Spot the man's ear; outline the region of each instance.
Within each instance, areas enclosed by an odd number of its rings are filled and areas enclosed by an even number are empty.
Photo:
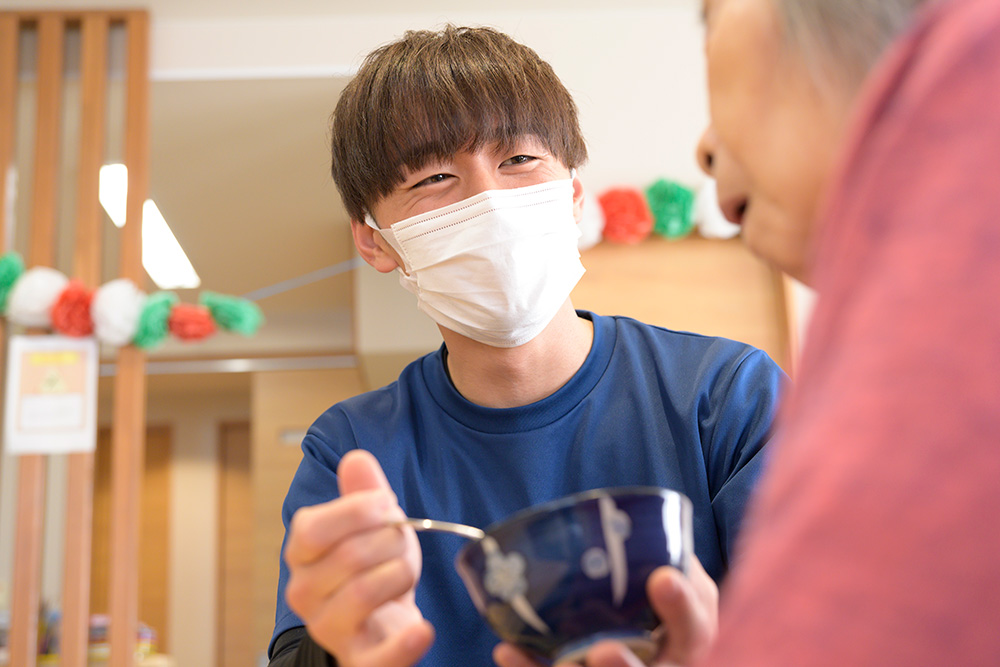
[[[583,208],[585,197],[585,195],[583,187],[578,175],[573,177],[573,186],[574,190],[573,195],[573,212],[577,225],[581,222],[583,214]]]
[[[375,231],[363,221],[351,220],[351,226],[353,239],[360,256],[369,264],[379,271],[385,273],[391,272],[402,265],[385,246],[385,241],[380,238],[376,238]]]

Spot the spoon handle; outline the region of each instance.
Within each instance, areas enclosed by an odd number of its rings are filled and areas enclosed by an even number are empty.
[[[455,523],[430,519],[412,518],[407,518],[390,524],[396,526],[407,525],[412,527],[418,531],[431,531],[455,534],[471,540],[480,540],[484,538],[486,534],[483,530],[471,526]]]

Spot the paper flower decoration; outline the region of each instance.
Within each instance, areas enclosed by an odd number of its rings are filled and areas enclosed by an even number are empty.
[[[93,333],[94,327],[90,312],[93,296],[93,292],[78,281],[72,280],[59,295],[51,310],[51,318],[53,328],[70,336],[83,337]]]
[[[254,334],[264,321],[257,305],[244,299],[208,292],[202,293],[200,305],[180,303],[176,293],[158,292],[148,296],[127,279],[112,280],[93,292],[79,281],[71,280],[57,270],[46,267],[37,267],[24,271],[23,261],[15,252],[0,256],[0,310],[14,324],[38,328],[51,328],[64,335],[77,337],[94,334],[101,343],[117,346],[132,344],[141,348],[153,348],[171,334],[183,341],[199,340],[213,334],[219,328],[248,336]]]
[[[69,282],[68,278],[57,270],[46,267],[35,267],[24,272],[12,286],[7,306],[7,317],[14,322],[28,327],[51,328],[51,310],[57,299]]]
[[[95,325],[95,335],[101,341],[114,346],[123,346],[128,344],[135,336],[146,295],[128,279],[116,279],[105,284],[96,291],[91,307],[91,315]]]
[[[252,302],[211,292],[203,292],[199,298],[200,303],[210,311],[212,316],[221,328],[246,335],[252,334],[260,326],[262,319],[262,315],[259,309]]]
[[[652,230],[653,220],[645,199],[640,191],[627,187],[618,187],[606,191],[598,198],[605,217],[604,238],[609,241],[618,243],[635,244],[647,237]]]
[[[177,304],[172,310],[168,322],[168,327],[171,333],[179,339],[187,341],[199,340],[207,337],[215,333],[216,327],[210,310],[204,306],[189,304]]]
[[[174,294],[166,292],[160,292],[150,295],[144,302],[139,318],[137,330],[132,341],[137,347],[149,349],[158,345],[167,337],[169,332],[168,323],[172,307],[178,302],[178,297]]]
[[[582,217],[578,225],[581,233],[578,243],[578,249],[582,251],[594,246],[601,241],[605,225],[605,217],[604,212],[598,200],[585,190],[582,212]]]
[[[690,233],[693,228],[692,212],[694,197],[693,191],[678,183],[664,179],[659,179],[647,188],[646,193],[647,202],[654,219],[653,231],[658,234],[667,238],[674,239],[683,237]]]
[[[7,309],[7,305],[10,293],[15,283],[24,271],[24,265],[20,256],[15,253],[8,253],[0,257],[0,311],[5,312]]]

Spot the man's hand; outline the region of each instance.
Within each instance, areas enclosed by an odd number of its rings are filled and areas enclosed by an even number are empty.
[[[299,509],[293,517],[284,557],[290,572],[285,594],[290,607],[304,622],[311,637],[336,658],[340,667],[408,667],[420,659],[433,641],[434,631],[415,605],[414,591],[421,572],[421,553],[415,533],[409,528],[391,527],[386,524],[405,517],[375,457],[362,450],[353,450],[344,456],[338,468],[341,498],[319,505]]]
[[[678,569],[663,566],[652,573],[647,582],[647,593],[654,609],[661,622],[664,641],[651,667],[677,667],[693,663],[705,654],[714,640],[718,627],[718,588],[702,567],[696,557],[692,557],[690,576],[685,577]],[[586,667],[643,667],[643,663],[621,643],[612,641],[600,641],[590,648],[586,656]],[[499,667],[540,667],[527,654],[509,644],[501,643],[494,651],[493,657]],[[571,667],[571,663],[563,663],[555,667]]]

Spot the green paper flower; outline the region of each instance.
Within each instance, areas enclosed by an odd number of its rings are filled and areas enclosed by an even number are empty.
[[[258,306],[254,303],[245,299],[220,294],[212,292],[202,292],[199,298],[200,304],[208,308],[211,313],[213,319],[220,328],[247,336],[253,335],[264,321],[263,315]]]
[[[660,179],[647,188],[646,193],[647,202],[654,218],[654,224],[653,231],[662,236],[672,239],[680,238],[690,233],[694,227],[693,215],[694,191],[678,183],[664,179]]]
[[[135,346],[144,349],[150,349],[160,344],[167,337],[169,330],[168,322],[173,305],[179,301],[176,294],[169,292],[157,292],[146,298],[143,304],[136,333],[132,341]]]
[[[22,259],[18,253],[12,251],[4,254],[0,259],[0,312],[6,312],[8,298],[15,283],[24,272],[24,264]]]

